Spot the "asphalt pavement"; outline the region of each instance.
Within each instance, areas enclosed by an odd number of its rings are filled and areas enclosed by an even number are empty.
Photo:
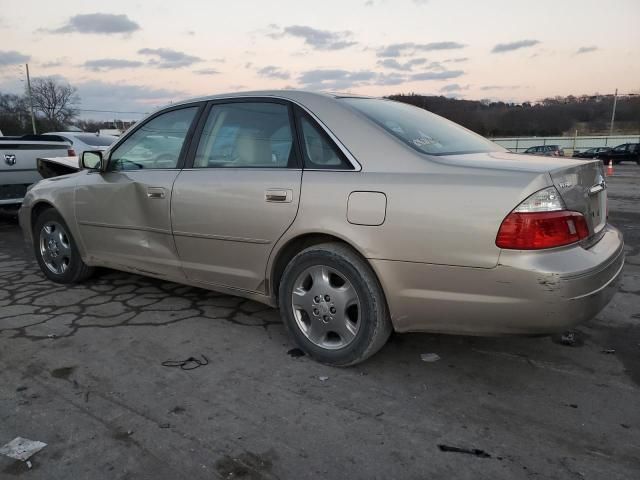
[[[277,311],[248,300],[105,269],[84,285],[60,286],[44,279],[14,220],[0,219],[0,446],[18,436],[47,443],[31,460],[32,465],[0,456],[0,478],[59,479],[361,479],[542,479],[640,479],[640,166],[622,164],[609,179],[610,221],[625,232],[627,260],[619,292],[598,318],[576,328],[573,346],[563,345],[559,336],[484,338],[421,334],[394,335],[386,347],[366,363],[350,369],[329,368],[297,354],[282,328]],[[185,365],[190,371],[162,363],[197,358]],[[440,360],[427,363],[420,358],[423,353],[436,353]]]

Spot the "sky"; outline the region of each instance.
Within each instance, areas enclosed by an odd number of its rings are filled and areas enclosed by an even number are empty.
[[[192,97],[234,91],[289,88],[357,93],[377,96],[411,92],[479,100],[534,101],[550,96],[604,93],[640,93],[640,0],[534,0],[339,0],[280,0],[276,2],[249,0],[185,0],[171,3],[148,0],[95,2],[67,0],[0,0],[0,93],[24,92],[24,63],[28,62],[32,78],[53,76],[78,88],[83,118],[136,119],[162,105]],[[100,113],[92,110],[110,110],[124,113]]]

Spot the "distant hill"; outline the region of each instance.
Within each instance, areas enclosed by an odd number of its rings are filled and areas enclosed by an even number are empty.
[[[457,99],[440,96],[426,96],[414,94],[390,95],[388,98],[421,107],[458,123],[486,137],[573,135],[576,128],[579,135],[600,134],[608,134],[613,103],[613,95],[575,96],[549,98],[535,103],[512,104],[508,103]],[[640,133],[640,95],[618,96],[614,130],[614,134]]]

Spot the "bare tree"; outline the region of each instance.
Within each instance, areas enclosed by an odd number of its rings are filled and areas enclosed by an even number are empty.
[[[77,117],[78,113],[76,106],[79,102],[79,97],[77,94],[77,89],[66,83],[60,82],[53,78],[50,77],[46,78],[37,78],[32,81],[31,85],[34,109],[43,114],[48,128],[57,130],[62,129],[73,121]]]
[[[13,94],[8,94],[0,93],[0,130],[6,135],[17,135],[26,133],[31,129],[28,104],[26,97]]]

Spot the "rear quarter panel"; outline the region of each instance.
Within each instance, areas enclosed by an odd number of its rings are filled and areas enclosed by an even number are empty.
[[[500,250],[494,243],[501,220],[523,199],[523,192],[530,192],[546,187],[550,181],[548,174],[466,168],[425,162],[421,172],[407,173],[305,171],[304,175],[298,216],[279,244],[283,244],[296,236],[306,233],[321,233],[333,235],[345,240],[367,258],[487,268],[497,266]],[[347,221],[348,198],[352,191],[383,192],[387,198],[385,222],[378,226],[355,225]]]

